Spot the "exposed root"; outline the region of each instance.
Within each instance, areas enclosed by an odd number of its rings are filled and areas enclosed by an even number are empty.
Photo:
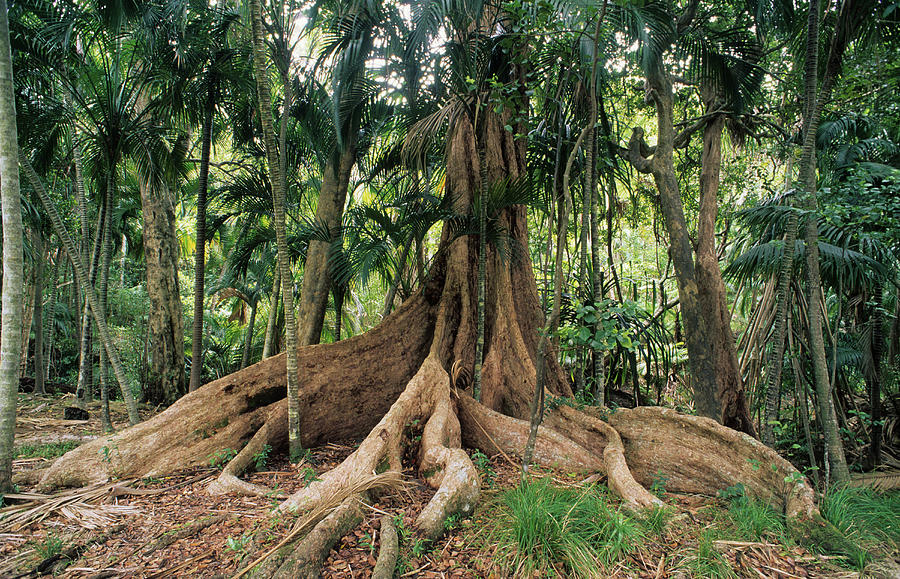
[[[629,410],[621,409],[610,416],[610,423],[622,437],[628,464],[638,481],[648,484],[661,474],[665,477],[667,490],[678,492],[708,494],[738,484],[743,485],[747,494],[762,500],[784,512],[788,526],[793,536],[802,543],[832,552],[852,552],[853,547],[842,534],[822,517],[816,504],[814,491],[804,476],[776,452],[750,436],[723,426],[712,419],[681,414],[671,409],[656,407],[642,407]]]
[[[328,552],[345,534],[362,521],[363,513],[361,505],[365,495],[353,495],[346,498],[338,507],[317,523],[305,537],[293,545],[282,549],[253,569],[251,577],[278,577],[302,579],[321,578],[321,567]]]
[[[459,416],[463,429],[463,440],[468,447],[479,448],[488,453],[500,452],[513,456],[521,457],[528,437],[529,424],[525,420],[520,420],[495,412],[480,404],[470,397],[461,393],[458,400]],[[543,466],[581,473],[604,471],[603,463],[596,455],[565,436],[549,428],[541,426],[538,431],[533,460]]]
[[[566,430],[567,435],[583,445],[588,444],[586,448],[599,451],[602,447],[602,454],[609,487],[625,501],[626,506],[633,508],[646,508],[661,505],[661,501],[635,480],[625,459],[624,446],[618,432],[606,422],[562,404],[557,410],[558,419],[551,421],[560,426],[568,424]],[[591,439],[599,439],[596,443],[590,444]]]
[[[383,515],[380,520],[380,529],[381,533],[379,554],[372,575],[372,579],[391,579],[393,578],[399,552],[399,540],[396,528],[392,518],[387,515]]]
[[[229,461],[218,478],[207,487],[207,492],[213,495],[235,493],[256,496],[274,496],[278,498],[284,498],[284,493],[274,493],[271,489],[245,481],[239,478],[248,468],[267,445],[273,448],[283,446],[287,440],[287,408],[285,404],[275,406],[264,423],[239,453]]]
[[[460,447],[460,426],[450,403],[449,376],[433,354],[426,359],[407,387],[378,424],[354,452],[342,463],[305,488],[291,496],[280,508],[304,511],[362,474],[387,471],[400,472],[404,445],[412,442],[404,438],[405,426],[419,420],[427,419],[421,442],[420,471],[430,486],[438,489],[417,520],[416,525],[425,535],[433,538],[440,534],[445,518],[456,513],[466,515],[471,513],[479,495],[479,477],[468,456]]]
[[[470,515],[473,511],[480,494],[480,478],[470,458],[459,446],[461,441],[459,420],[451,409],[449,396],[440,400],[426,426],[422,439],[422,458],[420,462],[420,471],[431,486],[439,488],[415,521],[415,525],[427,538],[436,539],[443,531],[444,521],[453,514]]]

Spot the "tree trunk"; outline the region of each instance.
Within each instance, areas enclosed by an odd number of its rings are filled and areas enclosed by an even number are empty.
[[[272,355],[276,347],[277,339],[275,335],[277,322],[280,292],[280,273],[277,267],[273,277],[273,283],[269,296],[269,308],[262,358],[266,359]]]
[[[206,103],[201,130],[201,153],[199,170],[196,215],[196,226],[194,294],[192,337],[192,358],[189,391],[195,391],[201,384],[204,355],[203,342],[203,334],[205,267],[206,224],[207,198],[214,105],[214,91],[208,87]],[[214,81],[207,78],[208,84]]]
[[[109,275],[112,256],[112,218],[113,203],[112,188],[108,185],[106,194],[104,198],[106,218],[103,225],[102,242],[102,253],[98,293],[99,307],[104,317],[108,318],[108,297]],[[105,432],[113,431],[109,410],[109,392],[110,386],[108,356],[105,348],[101,347],[99,364],[101,401],[101,423]],[[112,181],[111,173],[108,182]]]
[[[89,300],[85,299],[83,303],[81,326],[81,335],[78,382],[76,393],[76,399],[86,403],[92,401],[93,391],[93,340]],[[92,248],[87,280],[92,292],[95,285],[101,252],[102,232],[107,217],[105,204],[99,208]]]
[[[309,241],[304,271],[302,290],[300,298],[297,332],[299,345],[317,344],[320,340],[332,282],[329,272],[328,258],[331,244],[326,241],[313,239]],[[345,141],[345,148],[332,154],[327,162],[316,209],[316,221],[327,226],[333,237],[340,227],[352,168],[355,163],[356,147],[355,136]]]
[[[50,368],[52,364],[54,342],[55,338],[56,309],[59,296],[59,290],[60,278],[59,273],[61,265],[63,268],[63,278],[65,278],[65,265],[61,248],[55,252],[53,267],[53,272],[51,276],[51,294],[47,309],[47,322],[45,326],[46,341],[47,345],[46,350],[44,380],[49,382],[50,376]]]
[[[647,74],[647,81],[656,106],[657,116],[657,142],[656,149],[651,158],[647,158],[642,128],[634,128],[625,156],[638,171],[652,174],[660,197],[660,203],[670,243],[669,253],[675,268],[684,327],[684,340],[687,346],[689,362],[691,368],[695,408],[700,415],[716,419],[721,419],[722,409],[717,396],[718,389],[714,354],[710,343],[711,325],[702,309],[691,242],[685,220],[680,190],[675,172],[673,154],[675,144],[673,98],[672,85],[661,63],[657,63]]]
[[[16,414],[16,401],[19,382],[18,371],[19,367],[23,318],[24,255],[23,250],[23,231],[19,184],[16,116],[7,2],[0,0],[0,205],[2,209],[2,250],[3,254],[2,313],[0,340],[0,492],[7,492],[13,489],[11,478],[14,453],[14,434]]]
[[[21,355],[19,362],[19,375],[21,378],[25,377],[28,367],[28,357],[31,332],[35,306],[35,291],[37,286],[35,276],[35,269],[32,265],[30,269],[26,267],[25,278],[25,296],[23,305],[24,315],[21,338],[22,344],[20,349]]]
[[[335,316],[334,341],[341,341],[343,305],[346,292],[346,286],[335,287],[333,294]]]
[[[700,179],[700,201],[696,253],[696,267],[699,304],[708,319],[710,333],[707,338],[711,344],[716,373],[717,385],[716,395],[722,412],[718,418],[724,425],[755,436],[755,429],[744,392],[744,386],[737,359],[734,337],[731,328],[731,314],[728,308],[726,292],[719,265],[715,237],[715,230],[717,214],[717,201],[722,152],[721,139],[725,121],[724,117],[716,117],[708,122],[704,129]],[[715,98],[707,94],[707,111],[715,107]]]
[[[875,303],[871,308],[870,321],[870,337],[869,341],[870,355],[870,362],[868,374],[871,422],[870,440],[868,460],[868,466],[875,468],[881,464],[881,454],[883,427],[881,400],[882,381],[881,368],[884,345],[883,344],[883,289],[881,283],[876,283],[873,291]]]
[[[804,188],[806,208],[809,212],[805,220],[806,266],[808,299],[808,316],[810,343],[810,354],[814,368],[815,384],[819,406],[819,419],[823,430],[829,463],[836,482],[843,483],[850,479],[839,430],[827,365],[822,324],[822,287],[819,266],[818,225],[816,213],[817,203],[816,155],[815,140],[821,112],[817,87],[819,29],[818,0],[811,4],[808,25],[806,59],[805,102],[810,103],[808,122],[803,123],[806,127],[800,163],[800,184]]]
[[[251,312],[247,328],[244,345],[241,364],[241,370],[249,365],[252,348],[253,337],[255,326],[258,307],[258,299],[252,303]]]
[[[175,228],[175,207],[173,195],[165,182],[154,186],[143,181],[140,186],[143,220],[143,241],[146,264],[147,291],[150,304],[148,309],[149,345],[149,377],[144,394],[145,401],[155,404],[171,404],[184,393],[184,348],[183,315],[178,278],[179,248]]]
[[[285,227],[286,188],[279,155],[276,145],[271,113],[272,109],[270,88],[267,80],[265,59],[266,47],[263,30],[262,9],[259,0],[250,0],[249,4],[252,28],[252,43],[254,71],[259,98],[259,107],[269,174],[272,185],[274,218],[275,224],[278,266],[282,285],[282,297],[284,305],[286,332],[286,374],[288,405],[288,428],[289,450],[291,461],[299,457],[301,450],[297,355],[297,327],[295,321],[293,290],[293,278],[290,267],[290,259]]]
[[[39,231],[35,230],[33,236],[33,251],[36,257],[34,272],[34,289],[35,301],[33,322],[34,340],[33,354],[34,358],[34,377],[35,381],[34,394],[45,394],[44,378],[45,374],[43,308],[43,285],[45,256],[44,241]]]

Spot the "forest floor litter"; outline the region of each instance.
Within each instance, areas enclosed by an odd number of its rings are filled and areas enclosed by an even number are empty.
[[[229,453],[210,457],[210,467],[139,480],[116,481],[79,491],[85,497],[42,512],[40,517],[22,518],[17,526],[8,511],[0,519],[0,577],[230,577],[290,531],[294,517],[274,510],[279,503],[273,492],[290,494],[337,465],[353,451],[355,440],[311,449],[307,460],[291,465],[282,452],[261,459],[258,472],[246,476],[247,481],[273,489],[272,497],[212,496],[205,491]],[[378,556],[381,516],[395,515],[401,546],[395,577],[451,578],[505,577],[509,574],[497,567],[492,525],[499,519],[500,493],[519,484],[520,470],[504,456],[489,457],[470,451],[482,477],[482,499],[472,518],[452,522],[440,539],[433,544],[415,535],[412,523],[433,493],[413,471],[403,473],[409,484],[402,491],[367,505],[364,521],[337,543],[324,562],[324,577],[359,579],[370,577]],[[772,541],[709,540],[706,533],[728,508],[723,500],[700,496],[665,494],[663,481],[657,489],[671,508],[671,517],[659,533],[644,533],[639,547],[605,569],[608,576],[651,578],[698,576],[689,563],[705,547],[714,558],[724,559],[738,577],[860,577],[840,559],[813,553],[799,546]],[[88,421],[60,420],[67,398],[20,397],[16,439],[27,454],[39,453],[42,445],[76,444],[101,434],[98,402],[90,406]],[[67,495],[40,496],[24,488],[4,502],[5,509],[40,508]],[[549,477],[554,485],[573,488],[604,482],[563,472],[539,470],[534,476]],[[17,472],[46,467],[53,457],[22,455],[14,463]],[[123,404],[113,402],[113,425],[118,429],[128,425]],[[564,568],[549,568],[549,576],[566,576]]]

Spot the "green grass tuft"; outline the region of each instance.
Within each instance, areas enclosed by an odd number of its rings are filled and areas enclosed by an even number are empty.
[[[754,541],[773,541],[783,543],[789,543],[784,517],[767,504],[761,501],[742,496],[731,500],[728,511],[728,517],[734,531],[733,535],[737,540]]]
[[[706,578],[738,578],[728,560],[715,548],[713,542],[718,536],[718,531],[714,529],[707,529],[700,535],[697,548],[680,563],[679,567],[689,573],[691,577]]]
[[[847,554],[850,563],[858,570],[863,569],[870,559],[868,551],[894,551],[900,548],[900,492],[877,493],[870,489],[845,487],[834,489],[825,496],[820,505],[822,515],[838,529],[851,542],[859,545],[859,549]]]
[[[511,576],[552,575],[568,577],[592,577],[603,576],[602,570],[634,551],[642,543],[643,533],[640,524],[609,503],[607,495],[597,488],[577,489],[556,488],[545,480],[529,482],[499,495],[500,513],[492,542],[497,545],[496,560],[505,573]]]
[[[14,455],[21,458],[33,458],[40,457],[50,459],[59,457],[79,446],[80,442],[71,441],[54,442],[38,445],[33,445],[27,444],[16,447]]]

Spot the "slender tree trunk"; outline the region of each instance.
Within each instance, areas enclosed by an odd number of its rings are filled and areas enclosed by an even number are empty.
[[[113,199],[111,183],[112,179],[112,172],[108,178],[107,193],[104,200],[106,217],[103,227],[102,255],[98,293],[99,306],[104,317],[108,319],[108,292],[110,267],[112,256],[112,222]],[[112,432],[112,427],[109,410],[109,393],[110,385],[108,356],[105,348],[101,347],[99,364],[101,401],[101,423],[105,432]]]
[[[251,354],[253,338],[258,308],[258,300],[253,302],[245,338],[241,364],[241,369],[246,368],[249,364]]]
[[[198,181],[198,189],[196,213],[196,228],[194,294],[192,338],[192,360],[189,387],[189,391],[193,391],[200,387],[202,374],[204,356],[203,335],[205,267],[206,225],[207,198],[214,101],[214,94],[211,88],[208,88],[202,128],[201,145],[201,154]]]
[[[286,335],[286,372],[288,407],[288,427],[289,453],[292,461],[298,459],[302,450],[300,435],[299,394],[297,356],[297,327],[295,319],[293,292],[293,277],[290,270],[290,256],[286,237],[285,220],[286,188],[279,155],[276,145],[271,113],[272,109],[270,88],[267,79],[265,58],[266,48],[264,36],[261,3],[257,0],[250,0],[249,4],[252,27],[252,41],[254,70],[259,98],[260,117],[264,139],[268,168],[273,191],[273,204],[276,234],[277,256],[282,288],[285,315]],[[323,202],[320,196],[320,207]]]
[[[870,321],[870,338],[869,342],[870,354],[870,365],[867,378],[869,389],[871,424],[868,462],[873,469],[881,464],[881,453],[883,429],[881,395],[882,386],[881,367],[884,347],[883,342],[883,288],[879,281],[873,289],[874,304],[871,308]]]
[[[391,313],[403,272],[409,257],[410,252],[414,241],[411,234],[405,244],[399,261],[397,270],[386,294],[382,316],[382,321]]]
[[[346,287],[335,287],[334,294],[335,325],[334,332],[334,341],[340,341],[341,339],[342,321],[343,307],[346,291]]]
[[[34,272],[35,281],[34,286],[35,303],[33,320],[34,340],[34,377],[35,381],[34,394],[45,394],[44,326],[43,321],[43,287],[45,252],[43,238],[39,231],[35,230],[33,236],[33,250],[37,258],[35,263]]]
[[[3,268],[2,314],[0,338],[0,493],[14,489],[11,481],[14,453],[14,433],[16,413],[16,400],[19,383],[18,375],[23,319],[24,256],[23,249],[23,232],[19,185],[16,117],[7,4],[6,0],[0,0],[0,204],[2,208]]]
[[[62,243],[73,264],[76,281],[85,293],[102,344],[106,351],[118,382],[128,411],[129,421],[132,425],[139,423],[139,416],[132,386],[125,373],[124,368],[109,333],[104,312],[99,307],[99,302],[90,283],[79,253],[50,197],[27,158],[19,156],[23,170],[34,190],[38,192],[42,204],[49,217],[55,233]]]
[[[35,306],[35,291],[36,287],[35,270],[34,265],[29,269],[26,265],[25,282],[24,315],[21,338],[22,342],[19,369],[19,374],[21,378],[25,378],[28,368],[28,358],[30,339]]]
[[[46,342],[45,368],[44,377],[45,381],[50,381],[50,369],[52,362],[54,343],[55,338],[56,310],[57,304],[59,297],[59,290],[60,278],[59,273],[61,265],[63,266],[63,279],[65,276],[65,266],[63,260],[63,254],[61,248],[55,252],[53,268],[53,272],[51,276],[51,291],[50,298],[47,309],[47,322],[45,326]]]
[[[277,339],[275,335],[276,331],[280,293],[280,274],[277,267],[273,277],[273,284],[270,292],[268,317],[267,322],[262,358],[265,359],[273,355]]]
[[[77,400],[86,403],[92,401],[93,391],[93,337],[92,332],[90,304],[89,300],[84,300],[81,325],[80,363],[76,396]],[[96,281],[101,251],[102,232],[106,217],[106,206],[104,205],[99,209],[87,280],[93,291]]]
[[[805,97],[807,103],[812,103],[809,109],[810,118],[805,132],[800,164],[800,184],[804,188],[806,208],[809,212],[805,220],[806,266],[808,299],[808,313],[811,358],[813,363],[816,391],[819,404],[819,416],[823,431],[831,470],[836,482],[841,483],[849,480],[849,474],[838,425],[831,384],[829,379],[824,342],[821,298],[822,288],[819,266],[818,225],[816,216],[817,202],[816,161],[815,140],[821,112],[817,88],[819,28],[819,0],[814,0],[811,5],[808,25]]]

